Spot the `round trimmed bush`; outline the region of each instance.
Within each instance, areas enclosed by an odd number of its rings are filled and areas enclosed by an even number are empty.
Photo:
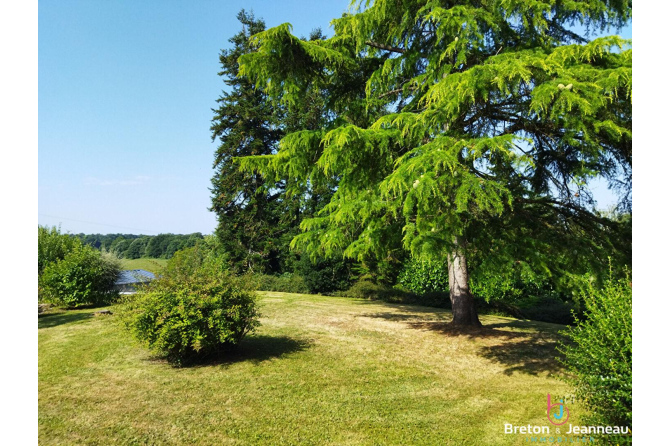
[[[126,323],[136,338],[146,344],[151,350],[177,365],[185,365],[195,360],[223,352],[240,342],[244,336],[259,325],[256,297],[240,280],[232,276],[226,271],[223,261],[203,255],[199,248],[193,248],[177,253],[169,262],[164,275],[142,290],[127,304],[125,314]]]

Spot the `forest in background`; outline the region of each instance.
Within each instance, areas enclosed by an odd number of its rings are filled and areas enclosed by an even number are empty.
[[[149,235],[121,234],[86,234],[80,233],[72,235],[78,238],[83,243],[101,251],[108,252],[113,254],[120,258],[132,259],[145,258],[154,258],[169,259],[173,257],[174,253],[182,249],[193,247],[198,241],[203,239],[202,233],[182,234],[161,234],[153,236]]]

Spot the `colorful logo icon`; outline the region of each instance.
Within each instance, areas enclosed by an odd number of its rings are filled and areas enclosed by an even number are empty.
[[[547,417],[552,424],[557,425],[561,425],[565,424],[568,420],[569,416],[569,411],[565,405],[562,398],[559,403],[552,404],[551,397],[549,393],[547,396]]]

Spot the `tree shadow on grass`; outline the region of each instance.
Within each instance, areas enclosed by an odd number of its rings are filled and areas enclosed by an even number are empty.
[[[563,330],[567,327],[563,325],[545,322],[541,322],[530,320],[511,320],[503,322],[490,324],[486,324],[486,327],[494,329],[497,328],[513,328],[525,330],[534,330],[539,332],[543,332],[560,337],[559,330]]]
[[[85,312],[87,313],[79,312],[75,313],[68,312],[56,313],[38,314],[38,329],[49,328],[61,325],[80,321],[88,319],[93,316],[93,312]]]
[[[548,331],[544,326],[523,321],[511,321],[507,323],[496,323],[479,328],[461,327],[455,327],[448,323],[442,322],[411,322],[407,324],[413,328],[437,332],[449,337],[456,337],[465,336],[471,339],[481,341],[481,346],[478,351],[479,355],[495,363],[502,364],[505,368],[504,373],[508,375],[518,372],[534,375],[545,373],[558,373],[561,369],[560,364],[555,358],[560,355],[556,348],[561,337],[556,331]],[[530,331],[517,331],[513,329],[521,329]]]
[[[520,320],[494,323],[480,327],[456,327],[451,324],[451,314],[438,312],[432,314],[428,312],[423,312],[419,314],[401,314],[392,312],[367,313],[362,316],[380,318],[396,322],[404,322],[408,327],[419,330],[435,332],[449,338],[467,337],[479,344],[477,354],[493,362],[500,364],[505,367],[504,373],[508,375],[518,372],[534,375],[545,373],[557,373],[561,371],[560,363],[555,359],[561,355],[556,349],[558,342],[564,338],[558,332],[561,326]]]
[[[403,308],[399,306],[398,309],[412,312],[412,314],[407,314],[391,312],[382,312],[361,314],[364,317],[379,318],[395,322],[404,322],[408,323],[419,322],[426,322],[428,321],[437,323],[441,323],[451,321],[452,317],[451,312],[438,312],[426,310],[416,310],[412,308]]]
[[[229,348],[219,353],[209,355],[205,357],[197,357],[182,366],[191,368],[195,367],[226,366],[241,362],[250,362],[257,364],[269,360],[277,358],[282,358],[288,355],[303,351],[310,347],[310,342],[303,339],[281,336],[252,335],[244,338],[239,345]]]
[[[560,352],[556,349],[558,345],[557,339],[552,340],[545,337],[532,336],[526,338],[484,347],[479,351],[480,355],[492,361],[505,366],[504,374],[511,375],[515,372],[519,372],[533,375],[537,375],[543,373],[560,373],[562,368],[557,358],[561,356]]]

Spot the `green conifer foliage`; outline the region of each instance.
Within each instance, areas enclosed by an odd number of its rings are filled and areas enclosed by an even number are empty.
[[[278,199],[281,194],[281,186],[266,182],[259,174],[241,172],[233,161],[235,157],[272,154],[276,149],[278,141],[282,135],[277,122],[277,116],[262,90],[257,88],[248,80],[238,76],[238,57],[255,49],[248,37],[265,29],[265,23],[243,10],[236,16],[244,28],[229,40],[233,47],[221,52],[220,61],[225,84],[229,87],[217,101],[219,105],[212,121],[212,139],[220,141],[214,160],[215,175],[212,180],[212,209],[218,217],[217,236],[237,271],[247,271],[270,272],[279,268],[278,247],[272,243],[279,220]]]
[[[287,23],[252,36],[256,51],[240,56],[240,71],[279,104],[294,104],[311,89],[323,90],[328,110],[334,117],[322,128],[289,132],[281,139],[277,153],[242,158],[240,163],[245,171],[304,185],[321,176],[337,180],[331,200],[313,217],[301,222],[302,233],[293,239],[292,245],[319,255],[343,255],[361,260],[371,256],[382,258],[392,252],[392,241],[402,236],[402,245],[416,257],[447,258],[455,325],[480,325],[468,286],[468,259],[494,258],[501,262],[522,261],[556,275],[597,268],[614,251],[627,252],[628,240],[622,240],[618,223],[596,214],[587,181],[601,176],[620,192],[622,210],[631,208],[632,124],[632,52],[629,42],[614,35],[590,40],[585,32],[619,27],[631,19],[632,3],[623,1],[495,0],[484,1],[378,0],[359,3],[350,13],[332,21],[336,34],[327,40],[305,41],[292,36]]]

